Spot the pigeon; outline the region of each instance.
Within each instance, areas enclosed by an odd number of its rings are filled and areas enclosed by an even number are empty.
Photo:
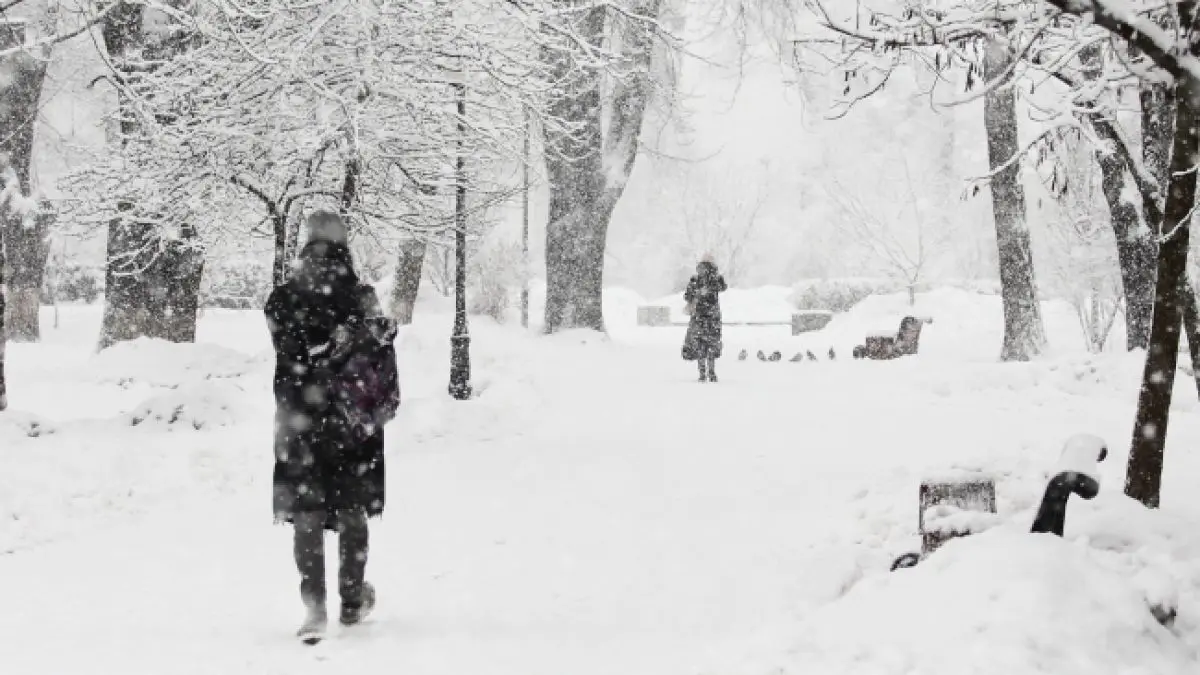
[[[765,361],[767,360],[766,356],[762,350],[758,350],[757,354],[757,358],[761,361]]]
[[[791,363],[801,362],[804,360],[804,356],[802,352],[797,352],[790,360]]]
[[[748,357],[748,350],[742,349],[739,353],[737,357],[739,361],[745,361]]]
[[[857,360],[865,358],[866,354],[866,348],[862,345],[858,345],[853,348],[852,353],[852,357]]]
[[[828,354],[828,357],[830,361],[832,361],[836,360],[836,355],[835,351],[833,347],[830,347]]]
[[[817,361],[817,357],[810,351],[806,351],[806,355],[809,361]]]
[[[774,351],[768,358],[767,360],[773,362],[777,362],[782,359],[782,355],[780,351]]]

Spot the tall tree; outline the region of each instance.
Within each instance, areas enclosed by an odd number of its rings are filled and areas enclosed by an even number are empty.
[[[638,0],[618,12],[607,5],[573,0],[555,0],[566,11],[576,13],[572,31],[592,50],[601,51],[606,44],[621,57],[620,72],[609,78],[604,70],[581,66],[571,53],[553,47],[542,50],[554,81],[565,83],[563,94],[550,104],[550,117],[569,121],[568,131],[546,130],[546,161],[550,192],[545,254],[547,293],[545,311],[545,331],[552,332],[576,327],[604,331],[602,299],[604,263],[609,222],[637,158],[640,133],[653,90],[651,69],[656,37],[656,20],[662,7],[662,0]]]
[[[1186,295],[1184,291],[1191,215],[1195,205],[1197,180],[1194,169],[1200,152],[1200,40],[1195,31],[1196,3],[1192,0],[1178,3],[1178,30],[1166,30],[1143,16],[1129,12],[1127,5],[1109,0],[1047,0],[1065,13],[1082,17],[1109,31],[1129,48],[1135,49],[1173,78],[1175,90],[1174,123],[1165,200],[1160,228],[1154,305],[1149,345],[1137,407],[1125,485],[1126,494],[1152,508],[1160,504],[1163,464],[1177,359],[1181,324],[1185,311]]]
[[[391,315],[400,324],[411,324],[415,305],[419,291],[427,246],[425,242],[415,237],[400,244],[397,265],[395,270],[391,301]]]
[[[118,215],[108,224],[105,304],[99,346],[103,349],[117,342],[144,336],[180,342],[194,341],[203,266],[203,245],[185,208],[169,212],[139,205],[138,186],[127,186],[118,204]],[[118,90],[118,112],[121,152],[143,141],[133,88],[139,74],[191,47],[196,36],[165,22],[163,12],[139,3],[123,1],[102,20],[101,31]],[[159,122],[171,124],[170,114]],[[180,4],[174,1],[163,4],[170,6]]]
[[[47,213],[37,214],[39,204],[34,203],[31,178],[32,152],[40,99],[48,63],[49,48],[33,51],[19,51],[0,57],[0,125],[0,170],[3,174],[3,189],[11,195],[6,208],[0,211],[0,227],[5,230],[8,270],[8,338],[17,341],[37,341],[40,336],[39,320],[40,292],[48,251],[48,227],[53,217]],[[27,42],[24,20],[0,21],[0,51],[21,46]]]
[[[1019,143],[1015,92],[1009,79],[1017,59],[1013,45],[1007,37],[997,36],[987,42],[982,69],[989,88],[985,98],[984,112],[991,177],[992,205],[996,231],[1005,326],[1001,358],[1006,361],[1024,361],[1040,353],[1046,342],[1036,288],[1024,190],[1021,181],[1021,147]]]

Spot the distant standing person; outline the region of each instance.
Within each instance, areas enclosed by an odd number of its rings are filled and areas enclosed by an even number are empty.
[[[394,350],[395,324],[383,317],[375,289],[359,281],[353,267],[344,220],[336,212],[320,211],[308,217],[309,240],[299,254],[293,278],[273,290],[264,309],[277,358],[273,385],[276,405],[273,507],[276,521],[294,525],[294,557],[301,577],[300,592],[307,614],[297,636],[310,645],[322,640],[327,626],[324,529],[339,532],[339,589],[341,601],[340,622],[346,626],[361,622],[375,605],[375,589],[364,579],[368,553],[368,518],[382,514],[384,506],[384,425],[396,412],[400,396]]]
[[[690,319],[681,354],[685,360],[697,360],[700,382],[718,382],[715,370],[715,360],[721,357],[722,349],[722,321],[719,294],[727,290],[726,282],[711,259],[706,257],[697,265],[696,274],[689,280],[684,296],[690,310]]]

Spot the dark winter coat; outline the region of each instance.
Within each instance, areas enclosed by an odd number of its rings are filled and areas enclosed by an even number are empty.
[[[710,359],[720,358],[723,349],[722,336],[722,321],[719,294],[727,290],[726,282],[713,263],[703,262],[698,266],[698,274],[690,279],[684,294],[685,301],[694,304],[682,350],[682,357],[687,360]]]
[[[277,356],[274,383],[276,405],[273,505],[276,521],[291,522],[298,511],[326,511],[328,529],[336,529],[337,510],[364,508],[370,517],[382,514],[385,500],[384,439],[382,425],[357,426],[340,406],[349,396],[338,396],[347,357],[364,354],[386,373],[395,373],[394,331],[367,349],[361,344],[382,311],[373,287],[358,282],[347,247],[341,244],[318,241],[308,244],[300,254],[300,266],[291,280],[273,290],[264,309]],[[385,383],[386,393],[371,393],[366,400],[399,401],[398,379],[391,375]]]

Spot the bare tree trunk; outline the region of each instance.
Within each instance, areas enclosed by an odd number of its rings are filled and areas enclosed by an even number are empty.
[[[580,72],[567,52],[548,49],[543,53],[554,70],[555,79],[566,82],[566,94],[551,105],[551,116],[571,122],[575,130],[569,135],[558,134],[546,139],[546,161],[550,184],[549,215],[546,237],[546,287],[545,332],[576,328],[604,331],[602,302],[604,258],[609,220],[623,191],[638,151],[638,139],[651,93],[649,70],[654,47],[649,27],[631,22],[623,16],[611,17],[603,5],[583,12],[575,28],[579,36],[589,44],[600,46],[611,33],[608,21],[622,22],[615,41],[632,66],[632,71],[613,83],[611,101],[607,106],[602,100],[603,75],[595,70]],[[658,17],[662,0],[648,0],[636,9],[641,16]]]
[[[4,271],[7,265],[5,250],[5,240],[3,228],[0,228],[0,412],[7,409],[7,394],[5,370],[6,364],[6,354],[7,334],[5,317],[6,313],[6,295],[7,295]]]
[[[1171,146],[1174,134],[1174,122],[1175,94],[1172,85],[1145,81],[1140,82],[1139,95],[1141,106],[1142,146],[1143,164],[1159,186],[1159,195],[1165,195],[1171,178],[1169,172]],[[1182,280],[1183,322],[1197,390],[1200,396],[1200,310],[1194,290],[1185,272]],[[1152,233],[1161,227],[1163,216],[1163,204],[1156,200],[1155,204],[1145,204],[1143,210],[1146,225],[1145,229],[1150,238],[1150,250],[1155,250],[1158,245]],[[1156,275],[1157,258],[1147,261],[1146,279],[1151,281]],[[1143,202],[1152,198],[1143,191]]]
[[[415,238],[407,240],[401,244],[397,266],[395,273],[391,301],[391,314],[398,323],[404,325],[411,324],[416,300],[418,295],[426,250],[425,242]]]
[[[166,292],[165,297],[164,332],[160,337],[173,342],[195,342],[199,310],[199,296],[204,264],[204,247],[193,225],[185,225],[181,230],[181,238],[169,242],[162,272]]]
[[[1129,350],[1146,348],[1148,342],[1153,296],[1156,243],[1152,232],[1141,221],[1137,207],[1126,198],[1129,178],[1124,162],[1110,149],[1098,149],[1095,154],[1102,174],[1102,190],[1110,211],[1111,223],[1117,248],[1118,260],[1126,303],[1126,343]]]
[[[1194,288],[1185,273],[1182,289],[1184,307],[1183,311],[1184,319],[1184,333],[1186,337],[1192,365],[1192,373],[1197,389],[1198,396],[1200,396],[1200,308]]]
[[[1164,452],[1177,360],[1180,328],[1184,313],[1186,273],[1189,242],[1189,221],[1196,195],[1196,175],[1194,171],[1198,151],[1197,114],[1191,103],[1200,92],[1192,80],[1181,80],[1176,99],[1174,137],[1168,174],[1170,178],[1161,230],[1150,341],[1138,403],[1124,493],[1151,508],[1159,506]]]
[[[39,313],[40,309],[40,293],[48,251],[48,226],[54,218],[45,216],[28,219],[23,212],[13,210],[11,202],[7,208],[0,210],[0,227],[6,230],[8,273],[8,337],[15,341],[37,341],[40,337]],[[5,84],[0,86],[0,149],[6,156],[4,163],[14,168],[19,184],[13,187],[23,197],[32,198],[31,174],[32,152],[39,103],[48,62],[23,51],[0,59],[0,78]],[[16,24],[7,23],[0,26],[0,47],[13,47],[25,42],[24,28]]]
[[[120,209],[129,215],[116,218],[109,225],[107,245],[105,305],[99,344],[101,350],[117,342],[144,336],[180,342],[195,340],[199,290],[203,266],[203,250],[194,227],[187,223],[181,225],[179,239],[165,239],[158,223],[137,216],[134,203],[125,202]],[[126,65],[126,53],[139,50],[146,57],[166,57],[188,47],[189,36],[172,36],[169,42],[149,44],[143,29],[143,6],[125,2],[105,16],[100,26],[107,50],[121,78],[132,74],[134,67]],[[119,102],[122,143],[140,132],[139,126],[125,109],[130,103],[122,98]]]
[[[284,250],[285,258],[284,256],[283,272],[285,281],[290,275],[290,269],[291,263],[295,260],[300,248],[299,237],[301,226],[299,213],[292,209],[289,209],[286,215],[286,246]]]
[[[1001,358],[1005,361],[1025,361],[1040,353],[1045,343],[1045,337],[1036,289],[1029,231],[1027,226],[1025,197],[1021,181],[1021,161],[1015,158],[1019,150],[1015,93],[1009,86],[1000,86],[987,93],[985,100],[985,123],[987,131],[990,168],[996,172],[991,181],[992,200],[998,248],[1005,323],[1005,331]],[[996,40],[989,43],[984,60],[985,78],[990,84],[1005,76],[1015,59],[1011,44]]]
[[[194,341],[198,314],[198,295],[203,266],[203,251],[193,228],[184,226],[180,240],[163,240],[158,224],[118,218],[109,224],[105,303],[99,347],[104,349],[120,341],[148,337],[180,342]]]
[[[273,229],[273,251],[272,282],[274,286],[281,286],[287,279],[287,273],[290,262],[288,254],[288,217],[272,207],[270,215]]]
[[[601,73],[593,71],[571,74],[575,67],[569,53],[546,50],[553,64],[555,79],[567,79],[566,92],[551,107],[551,114],[577,125],[573,133],[557,135],[546,139],[549,186],[549,217],[546,229],[546,282],[545,331],[550,332],[582,326],[603,332],[602,296],[603,255],[608,221],[615,203],[609,203],[603,166],[603,149]],[[585,11],[576,27],[579,36],[597,47],[603,40],[606,14],[602,7]]]

